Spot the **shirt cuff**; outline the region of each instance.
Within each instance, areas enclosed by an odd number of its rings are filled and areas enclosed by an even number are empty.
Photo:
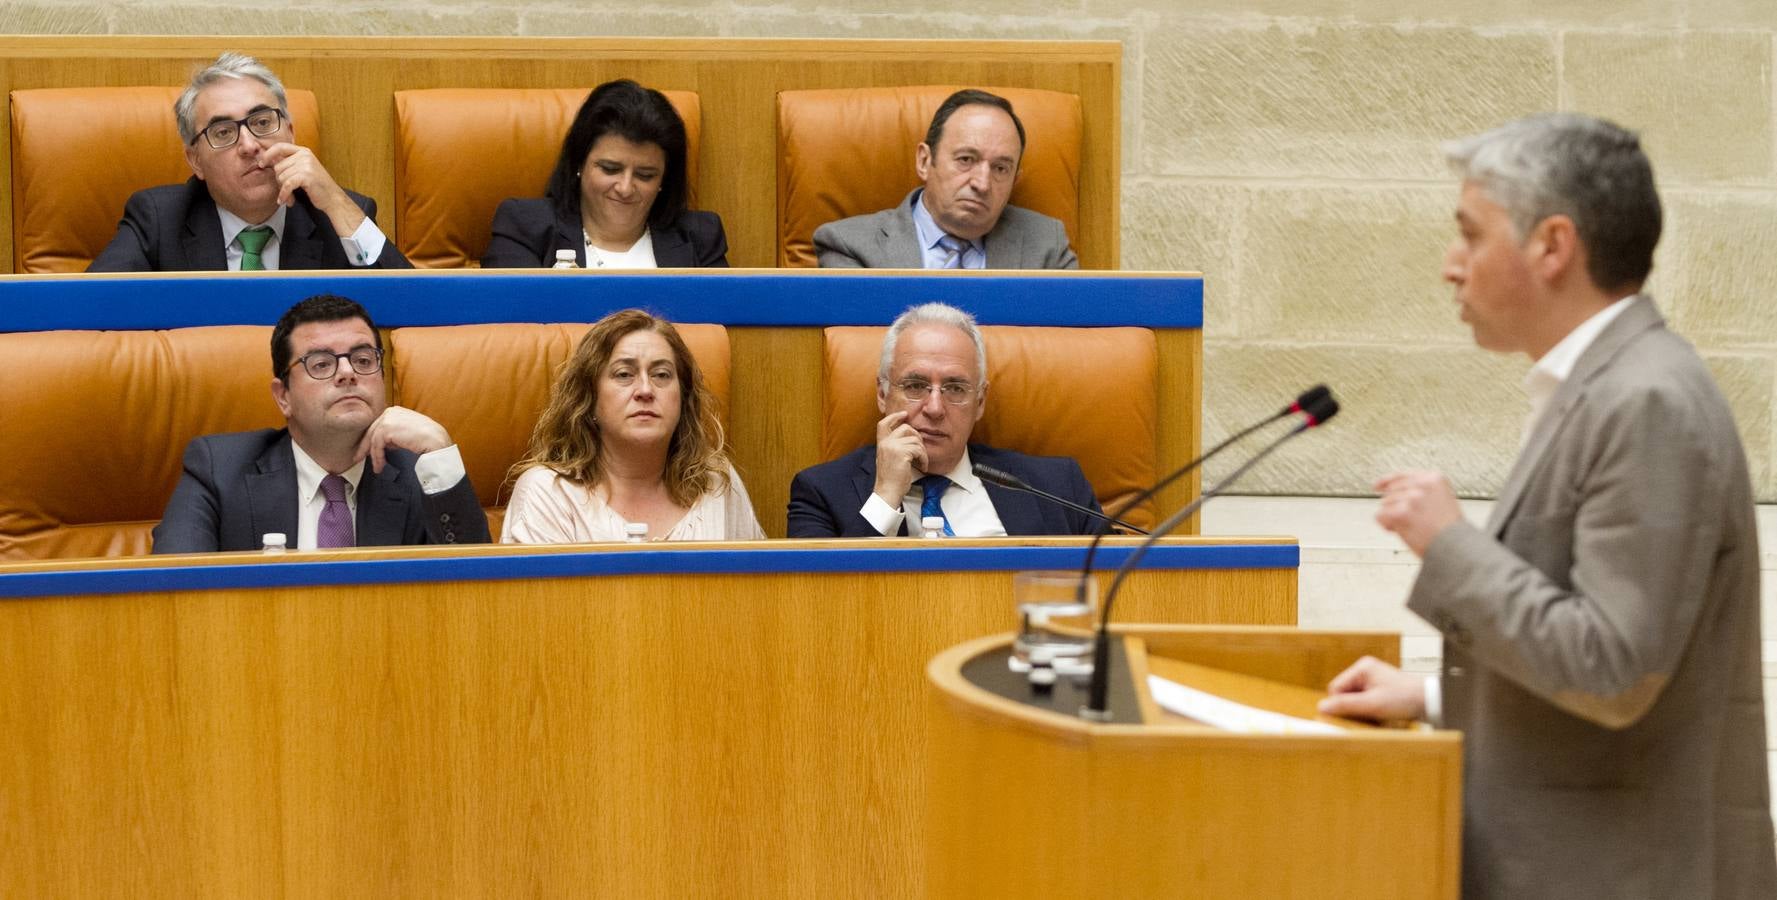
[[[1424,684],[1424,694],[1425,720],[1435,727],[1442,727],[1441,690],[1440,676],[1436,675],[1426,676]]]
[[[900,508],[892,507],[872,491],[859,513],[878,533],[885,536],[896,534],[900,528],[905,514]]]
[[[415,464],[415,472],[424,493],[430,495],[444,492],[454,488],[467,474],[457,445],[453,444],[447,447],[421,454]]]
[[[368,215],[352,235],[341,238],[342,246],[351,265],[360,267],[372,265],[378,260],[386,244],[386,238],[372,219]]]

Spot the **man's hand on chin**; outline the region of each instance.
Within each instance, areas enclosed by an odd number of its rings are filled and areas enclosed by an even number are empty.
[[[924,441],[916,429],[908,423],[909,413],[903,410],[889,413],[877,423],[875,494],[891,507],[899,508],[913,481],[926,467],[927,459]]]
[[[358,457],[369,459],[374,472],[381,473],[386,463],[386,450],[391,447],[405,449],[418,455],[449,447],[453,442],[448,433],[439,423],[413,410],[398,406],[389,406],[368,428],[358,446]]]

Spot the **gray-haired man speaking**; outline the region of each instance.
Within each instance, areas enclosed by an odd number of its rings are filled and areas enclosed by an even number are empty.
[[[1760,666],[1759,558],[1748,468],[1729,408],[1697,353],[1668,329],[1643,288],[1662,223],[1652,171],[1635,135],[1606,122],[1572,114],[1523,119],[1447,148],[1463,184],[1443,273],[1479,346],[1532,359],[1524,385],[1531,401],[1524,445],[1485,529],[1464,522],[1449,482],[1436,471],[1405,471],[1381,478],[1379,520],[1423,559],[1408,605],[1444,635],[1443,673],[1431,681],[1364,658],[1334,680],[1323,712],[1379,718],[1429,717],[1465,733],[1463,894],[1470,898],[1672,897],[1705,898],[1777,897]]]

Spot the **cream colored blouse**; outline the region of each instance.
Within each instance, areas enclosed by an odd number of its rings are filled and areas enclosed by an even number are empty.
[[[527,470],[517,479],[504,521],[501,543],[541,543],[620,542],[625,540],[624,519],[588,488],[575,484],[548,467],[540,466]],[[651,535],[650,540],[684,541],[765,539],[752,508],[750,499],[737,473],[729,467],[729,487],[706,492],[677,524],[663,536]]]

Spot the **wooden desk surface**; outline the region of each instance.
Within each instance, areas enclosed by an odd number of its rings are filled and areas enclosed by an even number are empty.
[[[0,565],[0,735],[9,754],[0,774],[0,896],[231,895],[921,896],[924,867],[924,664],[943,647],[1011,627],[1010,570],[1079,560],[1077,540],[998,541],[796,542],[670,547],[399,549],[261,556],[250,554]],[[1173,539],[1148,556],[1155,567],[1129,580],[1119,616],[1147,621],[1294,622],[1296,553],[1291,541]],[[1219,567],[1244,559],[1266,567]]]

